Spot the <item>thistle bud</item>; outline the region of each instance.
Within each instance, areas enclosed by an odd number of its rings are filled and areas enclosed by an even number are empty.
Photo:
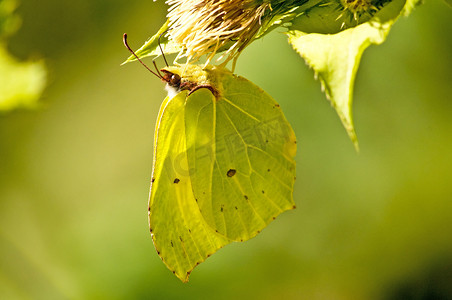
[[[226,51],[219,59],[226,58],[224,63],[237,57],[248,44],[253,41],[260,31],[275,15],[293,8],[296,2],[307,2],[291,0],[287,1],[277,0],[168,0],[167,2],[170,6],[168,16],[170,23],[169,34],[172,40],[184,49],[179,56],[186,56],[188,60],[195,60],[206,53],[208,63],[218,51]]]
[[[340,0],[343,7],[344,11],[348,11],[353,17],[354,21],[359,21],[359,18],[363,16],[366,17],[370,17],[378,10],[378,6],[382,6],[388,0]]]

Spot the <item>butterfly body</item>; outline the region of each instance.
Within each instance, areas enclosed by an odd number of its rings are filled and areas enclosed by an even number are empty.
[[[165,88],[171,97],[181,91],[185,90],[189,91],[189,95],[195,91],[201,88],[206,88],[210,90],[215,96],[218,96],[218,91],[211,85],[207,83],[201,83],[190,81],[189,79],[185,78],[180,75],[169,70],[164,68],[164,69],[159,70],[164,74],[161,79],[167,84]]]

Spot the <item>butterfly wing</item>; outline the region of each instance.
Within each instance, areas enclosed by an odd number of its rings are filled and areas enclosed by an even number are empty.
[[[278,104],[265,92],[244,78],[236,76],[229,72],[215,74],[220,96],[216,98],[209,89],[200,89],[191,94],[186,101],[185,116],[185,129],[187,154],[190,177],[193,193],[205,222],[218,233],[232,240],[243,241],[255,236],[283,211],[294,208],[292,196],[295,173],[295,164],[296,142],[294,132],[285,118]]]
[[[230,242],[227,238],[217,233],[206,222],[199,210],[193,191],[186,154],[185,123],[185,102],[188,94],[184,90],[172,99],[166,98],[161,107],[156,127],[154,155],[154,164],[149,205],[149,214],[150,228],[156,250],[163,261],[174,274],[183,281],[187,281],[191,270],[210,255],[226,244]]]

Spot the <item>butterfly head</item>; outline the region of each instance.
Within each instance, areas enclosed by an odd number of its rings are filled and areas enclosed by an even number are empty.
[[[177,74],[165,69],[161,69],[162,74],[163,72],[162,80],[166,82],[168,85],[177,89],[181,89],[180,88],[182,81],[181,76]]]

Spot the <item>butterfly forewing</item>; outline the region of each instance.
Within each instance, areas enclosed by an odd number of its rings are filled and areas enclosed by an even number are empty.
[[[187,97],[187,90],[180,93],[171,100],[167,99],[163,104],[160,111],[156,129],[154,165],[150,201],[150,227],[157,252],[167,266],[183,281],[187,281],[190,271],[197,265],[218,249],[229,242],[228,240],[214,231],[211,226],[206,223],[200,212],[192,191],[191,178],[189,173],[186,152],[185,127],[185,101]]]

